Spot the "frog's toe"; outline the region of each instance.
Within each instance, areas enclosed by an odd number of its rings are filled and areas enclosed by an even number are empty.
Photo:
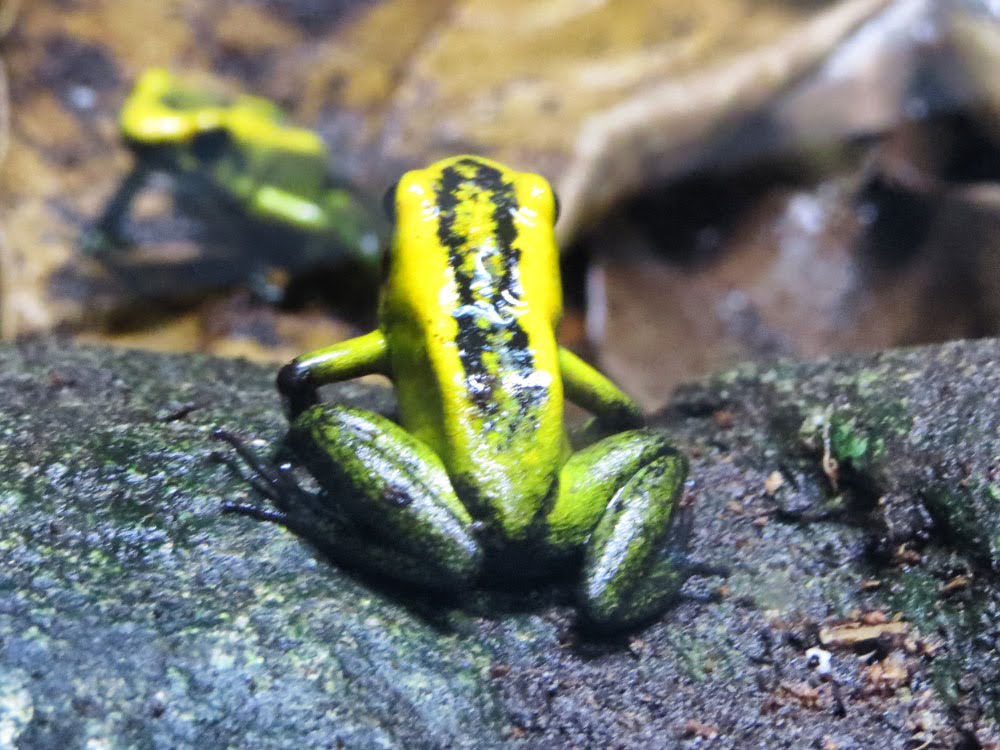
[[[239,503],[231,501],[227,501],[222,504],[222,512],[228,514],[247,516],[256,520],[280,525],[289,526],[289,515],[283,511],[278,510],[251,503]]]

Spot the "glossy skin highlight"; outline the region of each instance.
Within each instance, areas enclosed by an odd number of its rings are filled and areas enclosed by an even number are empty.
[[[629,627],[661,612],[690,573],[681,553],[687,539],[677,514],[688,462],[656,432],[640,428],[641,416],[636,404],[605,377],[555,342],[561,311],[561,291],[554,228],[558,208],[552,190],[541,176],[517,172],[483,157],[457,156],[405,174],[386,199],[395,224],[380,304],[380,327],[375,332],[298,357],[282,369],[278,381],[292,421],[286,444],[323,487],[319,524],[328,547],[356,566],[401,580],[452,590],[472,585],[479,576],[537,576],[574,563],[580,567],[579,604],[586,621],[602,630]],[[399,396],[399,423],[349,407],[318,403],[316,389],[323,384],[378,372],[391,378]],[[604,429],[624,430],[573,453],[563,425],[563,403],[568,397],[595,413]]]

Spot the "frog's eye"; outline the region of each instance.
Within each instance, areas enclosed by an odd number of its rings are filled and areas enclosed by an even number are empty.
[[[553,191],[554,212],[553,219],[553,224],[557,223],[560,213],[560,203],[559,199],[558,194]]]
[[[200,162],[212,162],[219,158],[225,151],[232,141],[229,132],[222,127],[197,133],[192,141],[191,148],[194,155]]]
[[[396,194],[399,182],[397,181],[388,188],[383,197],[382,205],[387,218],[393,224],[396,219]]]

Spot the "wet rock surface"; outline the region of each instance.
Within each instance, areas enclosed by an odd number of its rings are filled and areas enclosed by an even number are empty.
[[[0,736],[13,747],[340,747],[821,747],[825,748],[988,747],[997,742],[998,545],[997,430],[1000,342],[987,340],[815,363],[747,367],[683,388],[653,424],[668,431],[693,460],[688,498],[696,504],[695,554],[732,570],[729,579],[694,579],[677,605],[644,629],[609,638],[595,638],[577,628],[565,581],[526,591],[480,591],[457,604],[365,580],[339,568],[284,528],[220,513],[222,501],[249,499],[247,485],[209,456],[220,448],[209,436],[220,425],[273,444],[284,430],[271,370],[236,360],[79,348],[51,340],[0,347]],[[384,388],[348,383],[325,394],[370,408],[392,408]]]

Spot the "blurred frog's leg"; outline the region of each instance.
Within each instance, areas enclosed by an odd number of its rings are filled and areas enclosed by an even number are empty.
[[[564,386],[565,398],[595,414],[603,427],[613,430],[631,429],[642,426],[643,420],[640,408],[629,396],[622,391],[608,378],[567,349],[559,347],[559,364]]]
[[[130,172],[122,179],[116,192],[107,202],[103,213],[93,225],[85,231],[80,243],[83,252],[93,255],[98,255],[121,247],[124,243],[122,235],[123,224],[136,195],[145,185],[150,170],[138,160]]]
[[[559,496],[548,518],[551,531],[548,545],[556,551],[584,547],[584,567],[579,595],[582,615],[594,626],[604,629],[624,628],[649,618],[666,607],[690,572],[677,562],[687,543],[687,533],[671,534],[678,520],[677,510],[688,468],[687,460],[659,434],[650,430],[634,430],[613,435],[571,456],[561,472]]]
[[[301,355],[282,367],[277,378],[277,387],[285,400],[286,410],[290,419],[294,419],[305,410],[318,402],[317,389],[324,384],[341,381],[373,373],[387,374],[388,354],[385,337],[379,329],[367,334]]]
[[[429,447],[394,423],[372,412],[325,403],[306,410],[291,425],[287,444],[320,485],[331,504],[330,516],[346,516],[368,541],[367,545],[350,544],[332,553],[348,556],[354,564],[397,579],[422,581],[437,588],[456,589],[469,585],[479,570],[482,554],[472,532],[474,521],[456,495],[441,460]]]

